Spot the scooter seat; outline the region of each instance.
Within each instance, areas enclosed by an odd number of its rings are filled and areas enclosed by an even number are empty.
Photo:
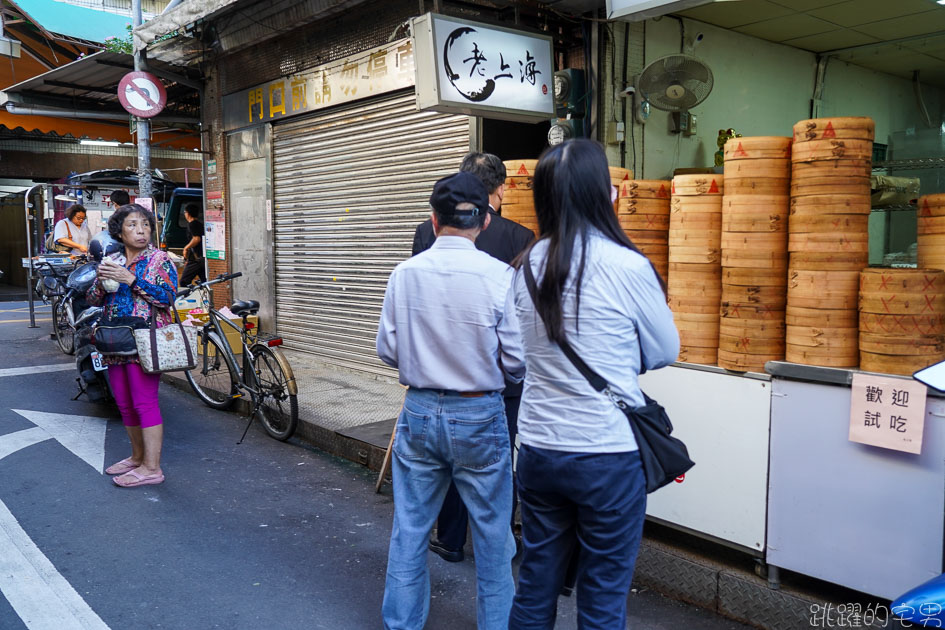
[[[259,308],[259,302],[254,300],[247,301],[237,301],[229,308],[234,314],[241,317],[245,314],[248,315],[252,315],[257,313]]]

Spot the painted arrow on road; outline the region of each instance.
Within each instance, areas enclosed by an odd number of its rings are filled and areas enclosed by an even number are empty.
[[[6,506],[0,500],[0,590],[25,625],[30,630],[109,630],[109,628],[73,588],[29,537]],[[12,410],[34,423],[35,427],[0,436],[0,459],[31,445],[54,439],[102,474],[104,462],[105,419],[85,416],[74,416],[24,410]]]

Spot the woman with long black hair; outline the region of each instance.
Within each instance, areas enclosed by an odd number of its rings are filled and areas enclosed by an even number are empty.
[[[563,353],[557,341],[566,339],[581,359],[608,382],[615,395],[636,407],[644,402],[637,378],[643,368],[653,369],[672,363],[679,353],[679,338],[665,297],[664,284],[653,267],[624,234],[615,215],[607,161],[599,144],[584,139],[565,142],[546,151],[536,169],[533,186],[540,236],[518,262],[530,265],[537,284],[536,300],[530,297],[523,268],[518,269],[512,288],[526,356],[526,375],[519,420],[520,449],[517,470],[522,509],[524,554],[510,622],[510,629],[554,628],[557,598],[571,557],[576,553],[578,626],[583,629],[626,628],[626,601],[642,534],[646,503],[645,481],[636,444],[626,416],[607,395],[595,391]]]

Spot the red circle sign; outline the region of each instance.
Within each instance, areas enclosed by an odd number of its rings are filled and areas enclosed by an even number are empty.
[[[151,118],[160,113],[166,105],[167,97],[164,86],[156,76],[146,72],[135,71],[127,74],[121,79],[118,89],[119,100],[126,111],[143,118]]]

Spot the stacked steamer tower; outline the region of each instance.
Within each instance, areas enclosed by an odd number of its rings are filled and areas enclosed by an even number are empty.
[[[868,221],[870,210],[870,179],[874,121],[865,117],[803,120],[795,125],[792,152],[791,212],[789,223],[789,242],[790,258],[787,299],[786,360],[797,363],[833,367],[858,367],[859,360],[858,300],[860,273],[868,264]]]
[[[510,160],[503,162],[507,170],[507,176],[505,182],[505,193],[502,204],[501,215],[505,218],[520,224],[529,229],[535,234],[539,233],[537,218],[534,202],[532,187],[534,173],[538,160]]]
[[[720,247],[722,216],[723,175],[679,175],[673,178],[669,222],[669,272],[667,280],[667,291],[669,302],[680,337],[680,361],[713,365],[717,363],[719,340],[719,311],[722,290],[721,281]]]
[[[790,205],[791,137],[733,137],[724,146],[725,191],[722,202],[721,265],[722,270],[718,360],[719,366],[736,371],[763,371],[766,361],[784,359],[785,286],[787,279],[787,219]]]
[[[619,222],[628,237],[653,264],[660,275],[665,279],[668,272],[668,234],[670,210],[671,181],[663,180],[632,180],[626,179],[618,187],[617,213]]]

